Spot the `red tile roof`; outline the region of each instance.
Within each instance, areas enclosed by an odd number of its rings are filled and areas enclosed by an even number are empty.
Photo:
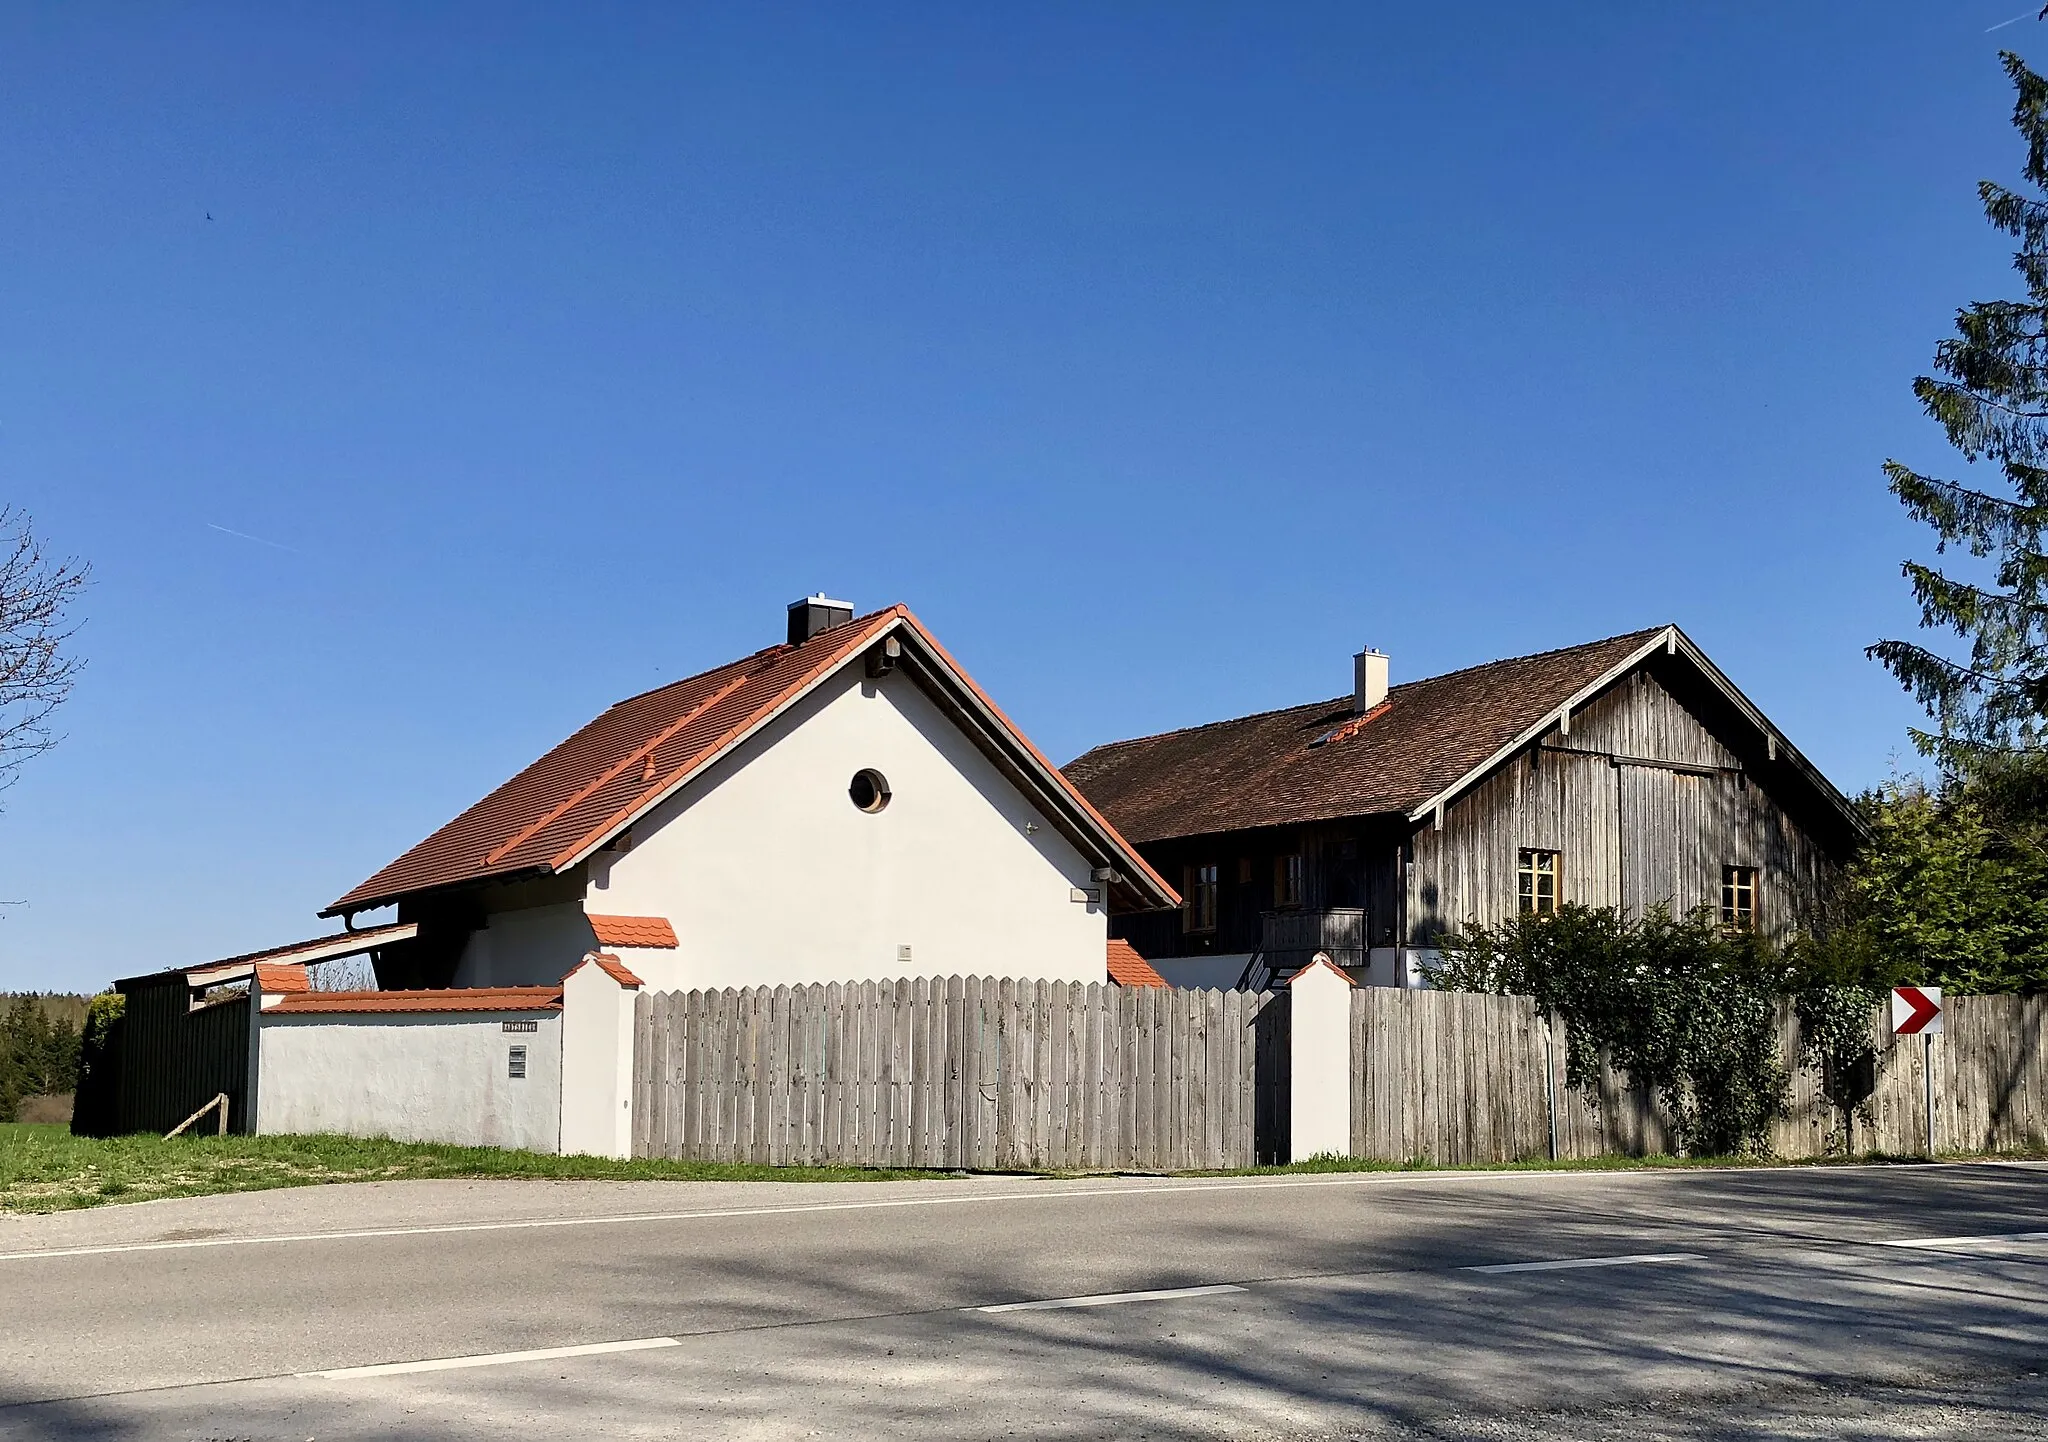
[[[149,975],[162,978],[181,971],[195,984],[207,984],[234,979],[247,974],[257,963],[306,963],[330,960],[376,950],[380,947],[414,938],[418,927],[410,922],[366,929],[359,932],[346,931],[278,947],[233,956],[196,966],[178,967]],[[146,978],[138,977],[121,979],[139,981]]]
[[[305,966],[292,964],[269,964],[259,963],[254,966],[254,978],[260,991],[271,993],[303,993],[311,990],[310,978]]]
[[[605,953],[592,953],[584,959],[597,965],[624,988],[641,988],[645,984],[615,956]],[[571,976],[584,963],[579,963],[577,968],[571,970]]]
[[[1107,964],[1110,981],[1124,987],[1166,987],[1170,985],[1128,942],[1120,939],[1110,939],[1107,944]]]
[[[623,916],[590,914],[588,919],[600,945],[642,948],[675,948],[680,944],[670,921],[664,917]]]
[[[864,646],[903,611],[893,607],[826,630],[798,645],[778,645],[726,665],[619,702],[477,803],[332,904],[329,913],[372,907],[420,891],[521,872],[557,870],[569,865],[742,734]]]
[[[265,1016],[300,1013],[475,1012],[560,1010],[563,990],[559,985],[551,987],[464,988],[402,991],[317,992],[288,996],[263,1012]]]
[[[803,643],[774,646],[735,662],[620,702],[327,908],[325,916],[371,909],[417,893],[505,876],[559,871],[574,865],[714,758],[893,628],[899,628],[945,664],[1015,746],[1032,760],[1114,858],[1115,869],[1131,877],[1152,906],[1178,901],[1173,892],[1071,783],[1001,714],[904,606],[895,606],[822,631]]]
[[[1496,662],[1391,688],[1387,701],[1362,718],[1354,715],[1350,696],[1097,747],[1069,764],[1065,773],[1128,838],[1137,842],[1385,813],[1410,813],[1453,785],[1665,631],[1657,627],[1579,646]]]

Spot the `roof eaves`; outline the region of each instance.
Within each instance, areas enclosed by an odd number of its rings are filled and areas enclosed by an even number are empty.
[[[1161,910],[1180,905],[1179,893],[1160,875],[1083,794],[1021,731],[908,610],[900,607],[906,625],[933,656],[944,666],[949,678],[978,704],[985,714],[985,722],[1016,745],[1040,775],[1041,783],[1056,795],[1067,799],[1108,844],[1112,852],[1145,882],[1141,890],[1149,890]]]
[[[311,964],[359,954],[387,945],[412,939],[418,933],[416,923],[393,923],[357,932],[346,932],[196,965],[169,968],[163,971],[119,979],[117,985],[182,973],[195,985],[214,985],[251,975],[256,965]]]
[[[546,863],[520,863],[485,869],[453,880],[388,892],[374,893],[359,899],[351,892],[316,914],[320,917],[351,916],[357,913],[376,910],[402,901],[462,891],[482,884],[500,882],[515,878],[548,875],[551,867]]]
[[[1844,819],[1859,837],[1869,836],[1868,824],[1849,800],[1720,669],[1678,626],[1668,627],[1674,650],[1682,648],[1687,656],[1733,705],[1766,735],[1780,759],[1788,759],[1792,765]]]

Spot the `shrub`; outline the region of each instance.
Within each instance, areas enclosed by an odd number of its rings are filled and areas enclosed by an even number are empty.
[[[1777,1000],[1791,979],[1785,961],[1749,933],[1724,930],[1702,912],[1678,919],[1657,908],[1637,922],[1624,919],[1616,910],[1567,904],[1552,916],[1525,915],[1492,927],[1476,923],[1442,942],[1442,961],[1427,971],[1432,984],[1444,989],[1528,995],[1567,1023],[1566,1082],[1593,1096],[1605,1060],[1660,1101],[1680,1150],[1693,1155],[1767,1154],[1771,1122],[1783,1112],[1787,1075],[1778,1049]]]

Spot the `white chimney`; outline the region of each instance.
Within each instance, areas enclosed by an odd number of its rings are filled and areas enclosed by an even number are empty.
[[[1383,653],[1369,648],[1356,654],[1354,658],[1354,713],[1362,715],[1385,701],[1389,687],[1389,658]]]

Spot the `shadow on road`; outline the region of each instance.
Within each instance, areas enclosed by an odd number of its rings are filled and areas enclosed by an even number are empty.
[[[682,1257],[625,1236],[614,1254],[581,1260],[579,1282],[605,1295],[611,1336],[679,1336],[686,1345],[658,1352],[344,1384],[287,1380],[43,1403],[0,1384],[0,1435],[72,1439],[223,1435],[369,1435],[407,1440],[515,1434],[536,1418],[573,1419],[578,1431],[653,1424],[659,1436],[777,1437],[808,1428],[823,1436],[1239,1437],[1334,1427],[1414,1436],[1458,1417],[1499,1416],[1530,1408],[1596,1408],[1662,1396],[1741,1401],[1840,1378],[1899,1383],[2037,1367],[2048,1350],[2048,1255],[1963,1256],[1876,1247],[1905,1218],[1950,1236],[2038,1226],[2048,1175],[2022,1167],[1684,1174],[1605,1186],[1499,1187],[1418,1177],[1376,1189],[1271,1191],[1223,1221],[1152,1198],[880,1220],[859,1213],[787,1246],[698,1247]],[[999,1314],[961,1310],[974,1304],[1229,1281],[1250,1291],[1187,1301]],[[1684,1250],[1705,1254],[1702,1262],[1488,1276],[1458,1269],[1493,1262]],[[543,1274],[521,1306],[546,1309]],[[251,1320],[228,1315],[210,1321],[230,1336]],[[423,1271],[420,1287],[451,1285]]]

